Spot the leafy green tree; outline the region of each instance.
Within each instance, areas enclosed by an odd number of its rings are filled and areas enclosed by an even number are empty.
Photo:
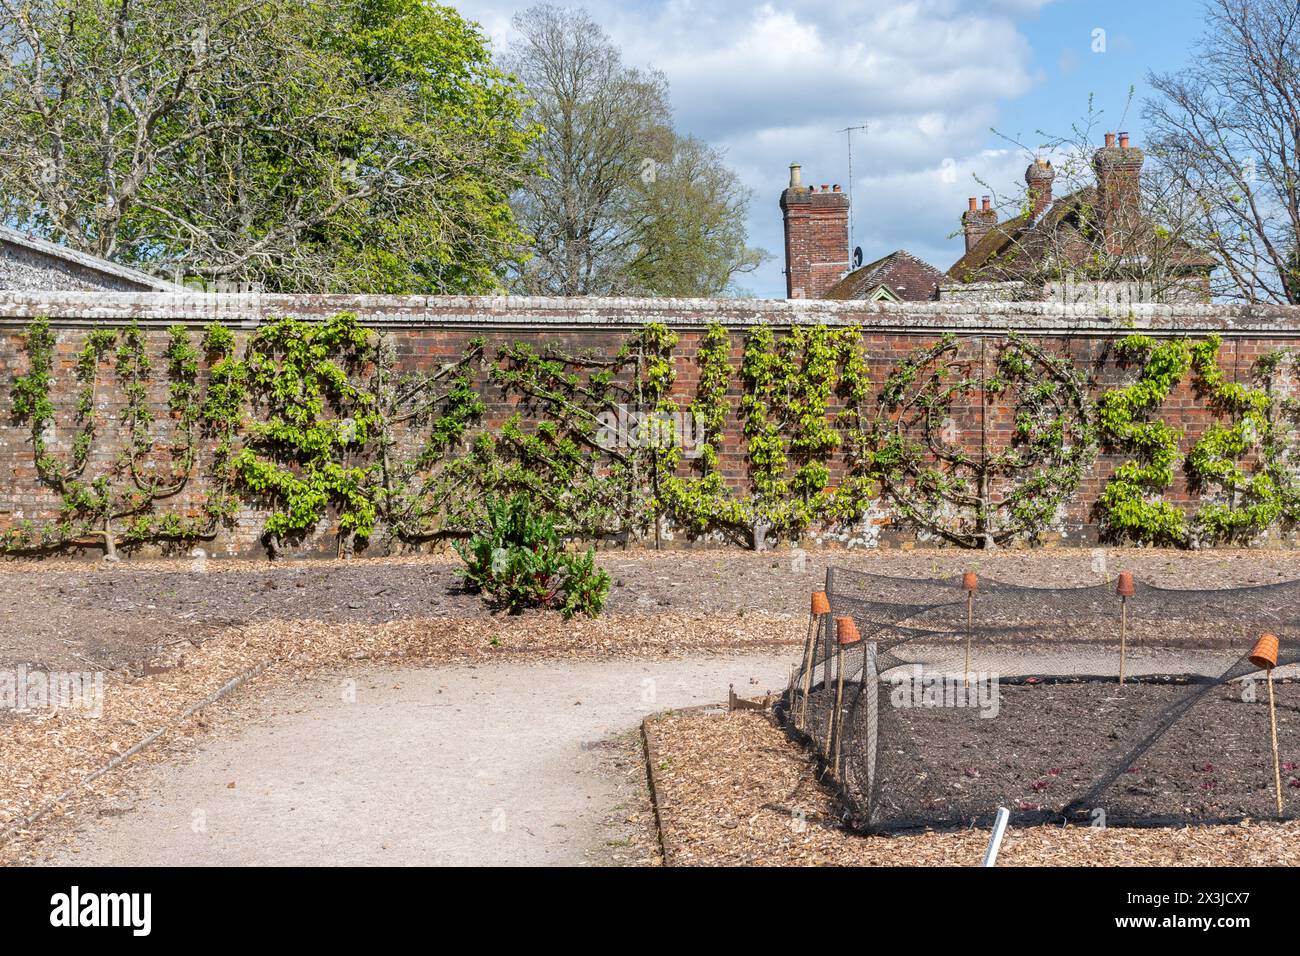
[[[524,96],[521,86],[494,67],[481,29],[451,8],[414,0],[354,0],[342,6],[350,17],[329,44],[346,53],[362,94],[380,91],[383,123],[374,123],[373,110],[349,132],[355,144],[349,167],[360,183],[380,183],[346,215],[311,234],[311,242],[332,258],[340,289],[396,293],[410,292],[487,291],[501,287],[505,265],[526,238],[515,224],[508,200],[530,166],[526,150],[538,131],[523,119]]]
[[[705,297],[740,291],[736,284],[739,276],[750,273],[769,257],[766,252],[746,245],[745,220],[750,199],[749,191],[741,188],[719,151],[691,137],[675,137],[672,153],[664,163],[655,165],[655,175],[642,185],[637,199],[639,242],[626,270],[631,288],[641,294],[686,297]]]
[[[521,87],[492,66],[484,36],[451,8],[409,0],[0,0],[0,153],[0,215],[80,250],[186,277],[262,284],[275,291],[479,292],[499,286],[503,267],[522,238],[509,210],[508,195],[526,171],[532,128],[523,120]]]

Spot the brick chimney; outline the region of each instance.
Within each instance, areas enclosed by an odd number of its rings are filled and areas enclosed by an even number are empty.
[[[1025,178],[1029,193],[1032,217],[1035,221],[1050,207],[1053,198],[1052,189],[1056,174],[1050,160],[1039,158],[1027,168]]]
[[[780,205],[784,219],[787,299],[819,299],[849,270],[848,232],[849,206],[848,197],[839,186],[822,185],[819,190],[801,185],[801,167],[797,164],[791,164],[789,187],[781,194]]]
[[[978,207],[976,197],[970,197],[968,201],[969,205],[967,212],[963,214],[962,221],[965,233],[966,251],[968,252],[986,235],[998,224],[998,212],[992,208],[990,196],[984,196]]]
[[[1112,255],[1121,255],[1134,250],[1137,237],[1136,233],[1141,221],[1141,196],[1140,175],[1145,157],[1143,151],[1130,145],[1129,133],[1121,132],[1117,143],[1115,133],[1106,133],[1104,146],[1095,152],[1094,161],[1097,183],[1097,209],[1107,250]]]

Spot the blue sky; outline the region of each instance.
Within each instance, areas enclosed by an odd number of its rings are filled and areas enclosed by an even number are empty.
[[[1200,5],[1194,0],[1058,0],[1043,7],[1038,16],[1027,19],[1021,28],[1033,51],[1033,67],[1042,80],[1026,94],[1003,104],[1005,126],[1028,133],[1049,123],[1057,104],[1074,102],[1082,113],[1090,94],[1095,94],[1098,105],[1106,107],[1106,114],[1119,122],[1130,86],[1137,87],[1134,105],[1122,125],[1136,137],[1144,138],[1139,101],[1150,92],[1146,84],[1147,71],[1174,72],[1187,62],[1202,30]],[[1099,54],[1092,52],[1093,30],[1106,30],[1106,52]]]
[[[662,69],[671,85],[678,128],[725,150],[729,162],[755,194],[748,226],[751,241],[773,253],[773,260],[744,284],[762,298],[784,296],[781,222],[777,201],[793,160],[803,164],[805,183],[848,183],[844,128],[867,123],[870,131],[854,144],[855,241],[869,260],[901,247],[945,269],[959,256],[961,240],[953,236],[967,196],[988,191],[974,181],[976,175],[1002,192],[1015,192],[1030,157],[991,129],[1031,146],[1039,144],[1038,130],[1063,134],[1086,113],[1089,94],[1105,117],[1104,128],[1130,131],[1139,146],[1145,140],[1140,111],[1148,70],[1174,71],[1187,61],[1201,29],[1201,5],[1195,0],[867,0],[831,4],[804,0],[669,0],[665,3],[590,0],[585,7],[621,47],[628,63]],[[528,0],[451,0],[464,15],[481,22],[498,48],[511,42],[511,18]],[[1128,90],[1136,85],[1136,97],[1128,116],[1122,117]]]

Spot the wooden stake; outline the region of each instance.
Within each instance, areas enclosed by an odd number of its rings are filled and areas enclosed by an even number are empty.
[[[817,615],[810,614],[809,628],[806,638],[803,661],[804,669],[804,676],[802,694],[799,704],[799,711],[796,721],[796,726],[803,728],[806,722],[808,697],[810,693],[813,661],[814,655]]]
[[[836,715],[834,702],[828,716],[825,738],[826,740],[826,754],[829,759],[832,755],[833,739]],[[826,689],[829,693],[829,676],[826,682]],[[829,660],[827,663],[827,672],[829,675]]]
[[[837,714],[839,706],[839,697],[837,693],[836,698],[828,715],[825,738],[825,752],[828,760],[833,760],[834,737],[836,730]],[[825,682],[825,689],[829,693],[830,687],[831,659],[829,655],[824,666]],[[842,652],[837,641],[836,648],[836,665],[840,662]]]
[[[973,605],[974,591],[968,591],[968,622],[966,646],[965,666],[964,677],[964,687],[968,688],[970,685],[969,681],[971,652],[971,645],[973,630]]]
[[[1270,667],[1267,671],[1267,680],[1269,696],[1272,745],[1275,773],[1275,788],[1277,812],[1280,818],[1283,813],[1283,803],[1278,740],[1275,702],[1272,672]]]
[[[1119,668],[1119,683],[1121,687],[1124,683],[1125,677],[1126,639],[1127,616],[1126,612],[1127,598],[1121,596],[1121,642]]]
[[[833,716],[833,738],[834,755],[833,772],[834,776],[838,781],[840,774],[840,760],[842,729],[842,706],[844,682],[843,657],[843,645],[837,645],[836,659],[837,681],[837,686]]]

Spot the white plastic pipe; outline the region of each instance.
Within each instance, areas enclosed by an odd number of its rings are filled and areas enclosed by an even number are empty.
[[[983,860],[982,867],[995,867],[1001,843],[1009,821],[1009,810],[1004,807],[999,807],[997,813],[991,837]]]
[[[867,739],[866,763],[867,779],[867,810],[869,822],[874,822],[877,808],[875,799],[876,769],[878,744],[879,710],[879,676],[877,658],[877,642],[869,642],[865,648],[863,679],[866,697]]]

